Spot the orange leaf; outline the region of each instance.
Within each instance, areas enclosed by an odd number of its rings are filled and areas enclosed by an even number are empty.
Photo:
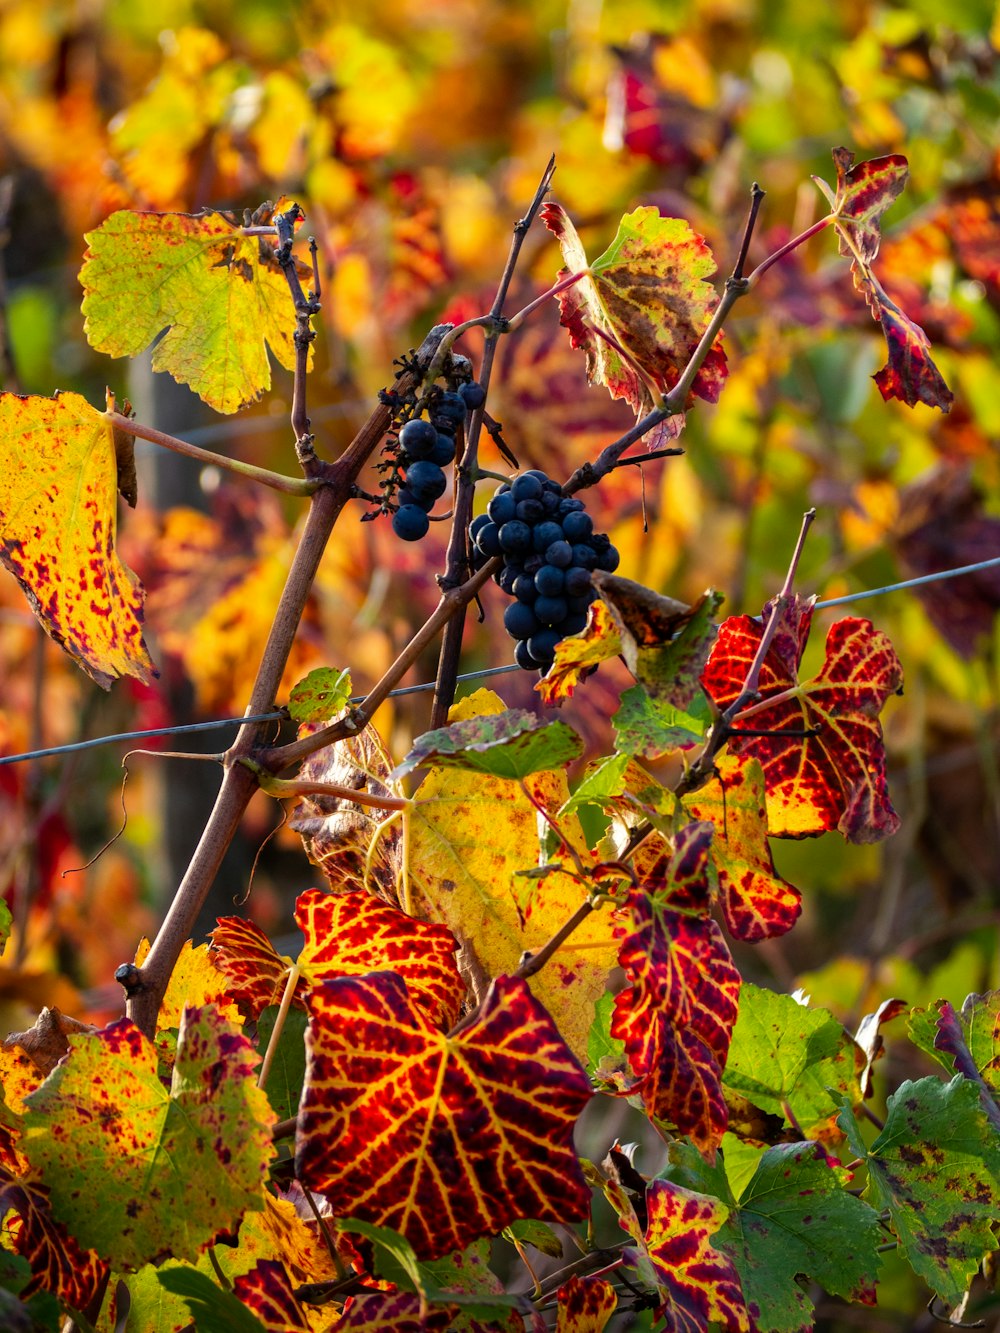
[[[623,651],[620,634],[610,609],[604,601],[597,599],[589,607],[587,625],[580,634],[565,637],[556,644],[554,664],[535,687],[546,706],[553,706],[571,697],[583,678],[602,662],[618,656]]]
[[[142,635],[144,592],[115,551],[117,519],[117,470],[113,425],[77,393],[62,393],[50,398],[4,393],[0,395],[0,440],[7,459],[0,468],[0,560],[16,576],[44,630],[105,690],[120,676],[131,676],[148,683],[156,674]]]
[[[310,1188],[326,1194],[337,1216],[354,1217],[401,1231],[421,1258],[435,1258],[499,1231],[515,1219],[564,1220],[586,1216],[590,1197],[572,1146],[573,1124],[592,1094],[588,1078],[523,980],[504,977],[493,983],[476,1021],[452,1038],[436,1030],[395,973],[327,981],[308,997],[311,1020],[306,1084],[299,1115],[296,1151],[297,1176]]]

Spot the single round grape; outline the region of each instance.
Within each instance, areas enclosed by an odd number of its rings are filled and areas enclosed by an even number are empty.
[[[434,410],[436,415],[458,422],[463,421],[466,415],[466,403],[459,393],[445,392],[434,405]]]
[[[542,483],[537,476],[526,473],[515,478],[511,485],[511,493],[517,503],[529,499],[539,499],[543,491]]]
[[[588,571],[596,568],[598,555],[593,546],[586,543],[577,543],[572,546],[573,564],[581,567]]]
[[[482,385],[476,381],[471,381],[460,386],[458,393],[462,399],[467,410],[471,412],[482,406],[486,398],[486,393]]]
[[[492,520],[499,525],[508,522],[515,517],[516,509],[516,504],[509,491],[498,492],[491,499],[487,507],[487,513]]]
[[[539,469],[534,468],[525,470],[521,475],[535,478],[544,486],[551,483],[550,479],[546,473]]]
[[[505,629],[511,637],[526,640],[539,631],[540,623],[531,606],[521,601],[514,601],[507,607],[503,617]]]
[[[574,512],[582,512],[585,508],[584,502],[574,497],[564,497],[560,500],[559,511],[560,518]]]
[[[499,528],[495,522],[489,521],[478,532],[476,538],[476,546],[483,555],[489,557],[499,556],[502,552],[499,540]]]
[[[539,523],[544,516],[545,511],[540,499],[528,499],[519,501],[516,505],[516,517],[523,522],[532,525]]]
[[[428,420],[421,418],[413,418],[405,423],[399,433],[399,443],[412,460],[417,460],[428,458],[436,442],[437,432]]]
[[[561,626],[568,614],[568,605],[565,598],[556,596],[539,596],[534,603],[534,614],[542,625],[553,627]]]
[[[561,501],[561,497],[559,492],[545,489],[541,498],[541,502],[546,515],[552,517],[556,517]]]
[[[412,464],[406,471],[406,486],[419,502],[428,496],[433,500],[441,496],[447,488],[447,480],[441,468],[432,462],[424,460]]]
[[[520,600],[529,603],[533,603],[537,596],[537,590],[533,576],[522,572],[516,575],[511,588],[511,594]]]
[[[504,551],[514,555],[522,555],[531,550],[531,530],[528,525],[514,518],[502,525],[499,530],[500,546]]]
[[[620,563],[620,555],[615,547],[610,546],[607,550],[599,554],[597,558],[596,568],[605,572],[612,573],[617,569]]]
[[[518,641],[515,646],[514,653],[514,659],[518,666],[525,670],[531,671],[537,669],[542,664],[532,656],[530,652],[526,641]]]
[[[559,540],[547,547],[544,555],[545,563],[565,569],[574,564],[572,547],[564,540]]]
[[[566,584],[566,571],[553,565],[544,565],[534,576],[534,585],[538,593],[543,596],[552,597],[559,596],[563,591]]]
[[[404,485],[396,492],[396,501],[398,506],[402,507],[406,505],[416,505],[423,510],[428,511],[433,507],[433,500],[423,504],[420,498],[414,494],[409,488]]]
[[[564,590],[567,597],[572,598],[582,597],[592,590],[590,571],[577,565],[573,565],[564,574]]]
[[[429,461],[443,468],[455,460],[456,445],[453,437],[437,432],[437,442],[429,456]]]
[[[531,575],[535,575],[545,562],[544,555],[537,553],[526,556],[523,563],[524,572]]]
[[[563,533],[568,541],[574,543],[587,541],[593,531],[593,522],[590,516],[583,511],[572,511],[564,516],[562,522]]]
[[[540,665],[551,664],[556,646],[563,636],[562,631],[551,628],[543,628],[528,639],[528,650]]]
[[[563,539],[563,531],[561,525],[552,521],[545,521],[537,524],[533,533],[533,549],[539,553],[544,553],[548,546]]]
[[[475,542],[480,531],[490,523],[490,517],[486,514],[481,514],[473,518],[469,526],[470,541]]]
[[[517,594],[514,591],[517,580],[524,577],[515,567],[505,564],[496,576],[494,576],[499,587],[509,596]]]
[[[393,530],[397,537],[405,541],[417,541],[426,535],[429,527],[429,521],[426,511],[412,504],[408,504],[400,507],[393,516],[392,523]]]

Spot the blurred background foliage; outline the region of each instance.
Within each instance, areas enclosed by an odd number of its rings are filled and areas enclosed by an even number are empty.
[[[1000,10],[984,0],[874,4],[868,0],[530,0],[203,0],[5,0],[0,7],[0,360],[6,388],[37,393],[74,388],[103,406],[105,384],[132,399],[142,420],[224,453],[290,471],[289,378],[277,370],[274,393],[240,417],[222,420],[149,370],[94,355],[84,339],[76,278],[89,230],[116,208],[194,211],[206,206],[241,210],[286,193],[301,201],[319,245],[325,292],[309,406],[321,451],[332,457],[348,442],[401,357],[434,322],[486,311],[517,219],[554,151],[554,196],[570,211],[592,255],[605,248],[623,211],[651,203],[706,235],[723,275],[734,261],[753,179],[768,191],[751,257],[756,262],[823,212],[811,174],[835,178],[829,150],[842,143],[862,158],[900,151],[910,160],[909,188],[887,216],[877,271],[888,290],[926,330],[956,398],[951,415],[882,401],[870,378],[883,360],[882,341],[828,233],[772,270],[726,328],[730,375],[719,404],[690,413],[683,457],[620,470],[588,502],[624,554],[621,573],[686,600],[713,584],[726,593],[726,611],[754,613],[779,588],[804,508],[820,511],[800,568],[800,590],[831,598],[1000,554],[999,398],[995,390],[1000,308]],[[744,975],[810,996],[852,1022],[892,994],[917,1004],[999,985],[1000,824],[994,571],[852,606],[889,632],[906,669],[906,694],[886,711],[892,791],[904,828],[884,847],[845,847],[837,837],[774,844],[778,869],[805,892],[805,918],[790,937],[740,954]],[[124,552],[145,583],[159,685],[100,694],[39,634],[12,578],[0,579],[0,743],[7,754],[118,730],[241,712],[293,546],[299,506],[141,448],[139,509],[122,517]],[[0,769],[0,878],[18,923],[0,974],[6,1030],[27,1025],[42,1002],[83,1015],[116,1013],[120,994],[107,982],[170,897],[217,783],[215,767],[136,757],[130,764],[125,835],[86,871],[76,871],[121,823],[121,747]],[[435,603],[446,525],[416,546],[403,546],[359,504],[337,526],[285,686],[317,664],[349,665],[359,691],[374,682]],[[519,461],[563,477],[631,422],[627,411],[587,384],[551,305],[503,346],[489,403]],[[280,935],[291,896],[315,880],[293,836],[281,831],[259,859],[248,910]],[[278,816],[261,797],[228,864],[213,912],[248,893],[252,859]],[[599,754],[622,677],[603,669],[564,711]],[[508,310],[546,288],[561,263],[554,242],[539,228],[529,237]],[[467,626],[466,670],[509,662],[496,588],[488,587],[485,624]],[[395,753],[427,725],[427,695],[412,695],[383,710],[378,722]],[[907,1328],[913,1293],[901,1283],[899,1311],[865,1312],[866,1328]],[[511,705],[535,706],[524,672],[497,686]],[[412,675],[433,678],[433,654]]]

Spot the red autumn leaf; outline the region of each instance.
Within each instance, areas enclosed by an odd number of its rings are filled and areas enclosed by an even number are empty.
[[[559,295],[560,319],[574,346],[586,350],[589,382],[606,385],[614,398],[624,398],[640,418],[654,406],[650,383],[662,394],[674,386],[703,334],[719,299],[708,280],[717,268],[706,242],[682,219],[661,217],[655,206],[640,208],[622,218],[617,235],[606,251],[589,265],[579,236],[564,209],[550,202],[542,207],[541,218],[559,241],[566,267],[559,272],[560,279],[579,272],[585,276]],[[720,338],[710,351],[695,378],[690,396],[716,402],[728,369]],[[674,418],[646,437],[650,448],[679,433],[683,421]]]
[[[740,979],[718,925],[712,919],[708,866],[714,827],[705,821],[689,824],[676,836],[674,853],[662,852],[649,864],[638,864],[639,885],[630,891],[626,905],[627,921],[617,928],[623,941],[618,956],[631,985],[616,996],[610,1035],[624,1042],[629,1062],[639,1081],[636,1087],[650,1115],[670,1123],[690,1136],[701,1151],[712,1155],[727,1127],[727,1113],[721,1082],[738,1008]]]
[[[599,1278],[581,1278],[575,1275],[557,1291],[558,1307],[556,1333],[602,1333],[617,1307],[617,1294],[611,1284]]]
[[[730,1210],[716,1198],[695,1193],[664,1180],[650,1181],[645,1194],[648,1222],[644,1236],[629,1215],[621,1217],[622,1224],[639,1243],[650,1265],[662,1301],[656,1312],[660,1333],[707,1333],[710,1327],[720,1326],[730,1333],[748,1333],[750,1323],[738,1274],[729,1258],[713,1247],[711,1238],[726,1221]]]
[[[269,1333],[310,1333],[311,1325],[295,1295],[285,1267],[279,1260],[261,1259],[248,1272],[233,1278],[233,1293],[256,1317]]]
[[[522,980],[502,977],[493,982],[478,1018],[453,1038],[439,1032],[395,973],[327,981],[311,992],[306,1084],[299,1113],[296,1154],[297,1175],[309,1188],[325,1193],[336,1216],[354,1217],[401,1231],[421,1258],[435,1258],[499,1231],[515,1219],[564,1220],[585,1216],[590,1198],[572,1144],[574,1122],[591,1096],[591,1085],[546,1012]]]
[[[81,1247],[70,1232],[53,1217],[48,1192],[38,1182],[15,1179],[0,1168],[0,1218],[12,1210],[18,1217],[14,1224],[8,1217],[4,1227],[6,1244],[31,1264],[31,1279],[21,1294],[25,1299],[38,1290],[50,1291],[75,1310],[85,1310],[105,1282],[109,1266],[96,1254]]]
[[[756,757],[724,754],[716,763],[714,779],[684,801],[693,819],[710,820],[716,826],[710,852],[718,877],[720,903],[728,931],[735,939],[751,942],[783,935],[795,924],[801,911],[801,893],[777,874],[769,847],[764,776]]]
[[[456,941],[446,926],[417,920],[360,890],[338,895],[318,889],[309,889],[297,898],[295,919],[306,940],[296,962],[302,974],[294,1000],[303,1008],[305,991],[330,978],[386,970],[396,971],[405,981],[414,1001],[424,1006],[433,1021],[446,1028],[456,1020],[466,991],[455,962]],[[292,961],[279,956],[265,935],[255,925],[237,918],[221,918],[212,936],[215,964],[227,975],[231,995],[257,1015],[268,1005],[280,1001]]]
[[[854,155],[844,147],[833,149],[832,154],[837,171],[837,181],[835,193],[820,177],[812,177],[830,202],[840,240],[840,254],[868,265],[876,258],[881,240],[880,223],[882,215],[901,194],[908,176],[908,163],[904,156],[895,154],[853,165]]]
[[[343,1315],[335,1325],[336,1333],[351,1331],[355,1333],[443,1333],[455,1327],[455,1317],[458,1307],[426,1308],[422,1311],[420,1296],[413,1292],[397,1291],[386,1293],[367,1293],[351,1297],[346,1304]]]
[[[930,356],[930,342],[922,328],[908,317],[887,294],[873,274],[869,274],[864,285],[874,319],[881,323],[888,350],[888,363],[873,377],[885,401],[894,397],[912,407],[919,401],[948,413],[953,401],[953,395]]]
[[[780,735],[738,739],[739,723],[729,745],[733,754],[757,756],[763,766],[766,788],[768,828],[772,836],[805,837],[836,828],[851,842],[875,842],[893,834],[900,823],[888,796],[882,733],[878,717],[887,698],[902,689],[902,668],[888,637],[865,619],[846,618],[833,624],[828,631],[825,662],[815,678],[799,683],[798,668],[811,620],[811,608],[796,600],[784,617],[785,625],[764,660],[759,683],[761,698],[745,727],[799,733],[784,740]],[[704,687],[720,709],[725,709],[739,696],[774,602],[767,605],[762,621],[744,615],[724,621],[703,676]],[[814,729],[817,733],[803,737],[800,733]],[[767,699],[782,696],[771,705]]]

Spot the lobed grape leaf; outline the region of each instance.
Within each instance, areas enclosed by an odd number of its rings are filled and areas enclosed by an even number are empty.
[[[129,1020],[120,1019],[95,1034],[70,1037],[71,1054],[27,1100],[21,1147],[51,1194],[53,1210],[81,1242],[118,1266],[138,1266],[169,1254],[179,1258],[192,1258],[221,1231],[232,1229],[246,1210],[262,1208],[260,1185],[274,1151],[269,1131],[275,1119],[253,1077],[259,1059],[246,1038],[209,1008],[188,1007],[182,1017],[170,1091],[158,1078],[155,1048]],[[94,1181],[101,1178],[101,1208],[93,1208]]]
[[[560,321],[567,329],[573,346],[586,350],[589,382],[606,385],[613,398],[624,398],[640,418],[655,405],[649,383],[662,395],[675,385],[705,330],[719,299],[707,279],[717,270],[707,243],[682,219],[661,217],[655,206],[640,207],[622,218],[615,238],[604,253],[588,265],[584,249],[571,220],[559,204],[551,202],[544,205],[539,216],[559,241],[565,265],[558,278],[582,272],[580,281],[559,294]],[[690,394],[714,403],[719,397],[727,370],[720,334],[694,379]],[[675,417],[645,438],[652,449],[670,435],[677,435],[684,421]]]
[[[618,710],[612,719],[617,749],[627,755],[655,759],[681,748],[689,748],[703,740],[710,720],[704,694],[696,695],[686,711],[651,697],[642,686],[638,685],[622,692]]]
[[[42,627],[103,689],[123,675],[148,683],[156,674],[142,634],[144,591],[115,550],[117,523],[117,470],[113,425],[77,393],[60,393],[51,398],[0,393],[0,443],[7,460],[0,468],[0,560],[19,581]]]
[[[299,723],[319,723],[335,718],[348,703],[352,692],[351,673],[346,669],[338,672],[335,668],[316,668],[290,690],[288,709],[293,720]]]
[[[948,1084],[932,1077],[905,1082],[888,1098],[885,1128],[867,1149],[850,1106],[845,1104],[839,1119],[852,1150],[867,1163],[869,1182],[864,1195],[877,1209],[888,1209],[890,1222],[908,1262],[949,1307],[959,1303],[984,1257],[999,1248],[993,1227],[1000,1204],[1000,1141],[984,1110],[975,1084],[958,1074]]]
[[[910,1029],[916,1044],[940,1061],[949,1072],[956,1071],[979,1087],[984,1109],[995,1129],[1000,1130],[1000,1000],[1000,990],[983,995],[969,994],[958,1014],[947,1000],[940,1000],[934,1007],[937,1017],[930,1011],[916,1010],[911,1017]]]
[[[395,973],[377,973],[325,982],[309,995],[310,1025],[307,1079],[299,1114],[296,1145],[296,1172],[305,1185],[326,1195],[335,1214],[359,1218],[400,1230],[420,1257],[435,1258],[501,1229],[514,1219],[565,1220],[586,1216],[590,1197],[572,1147],[573,1123],[592,1095],[589,1081],[545,1011],[521,980],[502,977],[492,984],[477,1018],[452,1038],[435,1029]]]
[[[894,833],[900,823],[888,796],[883,738],[878,716],[889,694],[902,692],[902,668],[890,641],[867,620],[848,617],[833,624],[827,634],[825,663],[813,679],[799,683],[798,668],[811,620],[811,607],[795,602],[762,665],[759,684],[761,701],[747,725],[757,729],[816,732],[784,739],[779,735],[739,739],[739,717],[729,746],[732,753],[758,757],[765,777],[768,828],[771,835],[801,838],[836,828],[851,842],[875,842]],[[738,699],[768,618],[776,613],[773,601],[765,607],[762,621],[739,615],[723,622],[703,677],[703,686],[721,710]],[[768,705],[768,697],[781,694],[781,699]]]
[[[186,1005],[211,1005],[223,1019],[240,1025],[244,1021],[225,980],[214,966],[207,943],[196,947],[189,939],[182,946],[157,1017],[157,1029],[161,1030],[179,1027],[183,1010]],[[143,935],[138,943],[134,957],[134,966],[141,967],[151,948],[148,938]]]
[[[725,1088],[743,1095],[761,1110],[786,1118],[789,1110],[801,1132],[813,1138],[829,1137],[828,1124],[844,1097],[854,1106],[862,1100],[857,1071],[865,1062],[838,1021],[827,1011],[807,1008],[789,997],[743,982],[740,1011],[733,1033],[724,1078]]]
[[[585,629],[579,635],[566,636],[557,643],[553,665],[535,686],[545,705],[552,706],[570,698],[583,679],[602,662],[618,656],[622,650],[620,635],[609,608],[603,600],[597,599],[591,604]]]
[[[716,827],[710,850],[718,878],[719,898],[727,928],[733,937],[750,943],[784,934],[795,924],[801,911],[801,894],[776,873],[769,846],[764,775],[759,762],[754,756],[739,757],[725,753],[716,761],[714,778],[683,802],[693,819],[710,821]]]
[[[283,367],[293,370],[295,316],[288,285],[267,241],[250,235],[222,214],[140,213],[118,211],[85,236],[89,246],[80,272],[86,335],[93,349],[114,356],[136,356],[167,330],[152,352],[152,370],[168,372],[219,412],[232,413],[257,399],[272,383],[265,342]]]
[[[909,173],[906,158],[896,154],[853,165],[853,154],[844,147],[832,150],[838,178],[835,192],[822,178],[812,177],[830,203],[841,254],[852,259],[851,268],[856,288],[864,294],[874,319],[882,326],[888,349],[888,363],[873,377],[884,399],[897,398],[912,407],[918,402],[949,411],[954,398],[930,356],[930,343],[923,329],[908,317],[885,291],[871,268],[881,242],[881,216],[901,193]]]
[[[545,772],[526,778],[527,793],[518,783],[473,772],[432,767],[418,790],[409,811],[408,866],[412,911],[447,925],[462,946],[463,963],[481,993],[488,978],[515,972],[525,952],[537,952],[583,903],[589,890],[575,876],[560,870],[548,874],[538,885],[526,910],[516,899],[516,875],[538,864],[538,805],[555,813],[566,803],[569,795],[563,771]],[[583,1058],[595,1000],[606,990],[608,975],[615,966],[617,950],[607,912],[592,911],[546,966],[529,980],[532,991],[551,1011],[567,1044]],[[484,689],[455,706],[451,716],[455,721],[485,710],[502,711],[503,702]],[[579,847],[585,843],[577,816],[559,816],[560,833]]]
[[[389,776],[396,781],[416,769],[432,764],[437,768],[453,766],[505,779],[520,780],[542,770],[557,768],[579,757],[583,750],[583,740],[568,726],[560,721],[548,722],[525,710],[509,709],[501,713],[471,717],[419,736],[406,757]]]
[[[750,1325],[738,1275],[729,1257],[716,1247],[713,1239],[728,1217],[729,1209],[718,1199],[684,1189],[663,1179],[649,1182],[645,1196],[648,1222],[643,1235],[634,1216],[622,1215],[621,1224],[640,1245],[640,1273],[646,1267],[662,1301],[655,1314],[664,1333],[708,1333],[710,1326],[719,1325],[730,1333],[749,1333]]]
[[[574,1275],[556,1291],[558,1305],[556,1333],[603,1333],[617,1306],[617,1293],[610,1283],[600,1278],[584,1278]]]
[[[359,890],[338,895],[314,888],[301,893],[296,901],[295,920],[306,941],[295,963],[301,974],[295,1001],[304,1006],[304,992],[331,977],[389,970],[400,973],[414,1001],[424,1007],[433,1021],[447,1028],[456,1020],[466,991],[455,962],[456,941],[447,927],[415,919]],[[236,918],[220,918],[212,937],[216,966],[227,976],[229,992],[255,1014],[280,999],[292,961],[277,954],[267,937],[252,923]]]
[[[727,1115],[721,1082],[738,1008],[740,979],[719,928],[710,916],[709,857],[714,827],[708,822],[691,823],[677,834],[672,852],[659,852],[651,862],[638,859],[635,869],[638,881],[627,899],[628,924],[618,927],[622,942],[618,958],[631,984],[616,997],[610,1036],[622,1040],[647,1112],[689,1134],[699,1149],[711,1156],[726,1129]]]
[[[98,1255],[80,1245],[72,1232],[53,1216],[48,1190],[38,1182],[28,1179],[17,1179],[0,1167],[0,1219],[4,1220],[4,1244],[30,1262],[32,1279],[21,1292],[26,1297],[38,1290],[50,1291],[74,1310],[84,1310],[103,1288],[108,1274],[108,1266]],[[11,1211],[18,1216],[16,1224],[6,1215]]]

